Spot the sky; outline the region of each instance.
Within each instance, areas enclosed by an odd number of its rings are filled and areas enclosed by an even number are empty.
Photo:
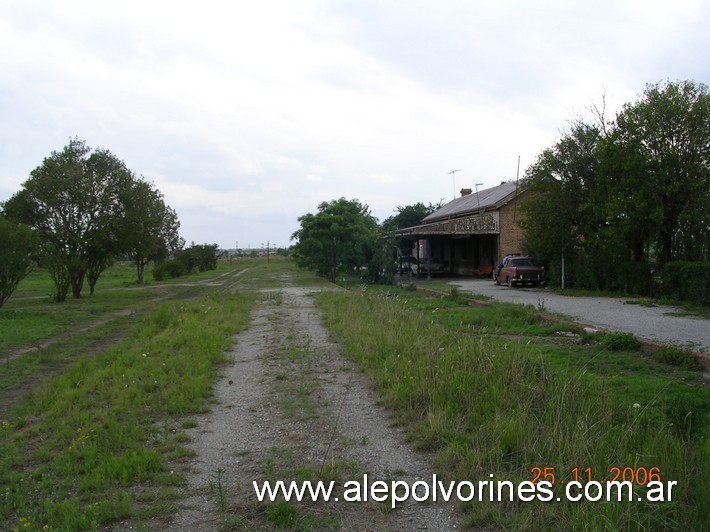
[[[76,137],[94,148],[107,148],[137,174],[154,183],[181,219],[181,236],[189,243],[215,243],[225,248],[287,247],[301,215],[316,212],[319,203],[344,197],[366,203],[379,222],[396,213],[397,206],[448,202],[463,188],[482,190],[521,176],[543,150],[553,146],[572,119],[592,119],[592,109],[604,107],[608,119],[641,97],[646,85],[679,80],[710,82],[710,2],[703,0],[487,0],[240,0],[166,1],[0,0],[0,203],[13,195],[43,159]]]

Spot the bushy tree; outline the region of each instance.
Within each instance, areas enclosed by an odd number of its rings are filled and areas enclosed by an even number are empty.
[[[578,122],[551,148],[544,151],[527,171],[523,186],[529,193],[522,206],[525,213],[526,250],[550,264],[551,274],[559,270],[562,257],[566,259],[567,279],[577,286],[585,288],[622,290],[644,293],[651,291],[652,271],[662,272],[664,265],[673,260],[685,259],[699,261],[708,260],[710,249],[710,97],[707,86],[686,81],[649,85],[638,101],[626,105],[613,122],[594,125]]]
[[[536,161],[527,171],[521,187],[527,192],[520,208],[524,214],[521,225],[525,231],[525,249],[539,261],[550,265],[553,275],[560,272],[562,257],[570,264],[581,257],[586,247],[596,245],[594,235],[604,225],[602,213],[598,212],[592,205],[595,188],[598,163],[596,152],[601,138],[601,130],[597,127],[577,120],[554,146],[543,151]]]
[[[21,280],[30,272],[33,261],[33,257],[37,249],[37,241],[36,236],[30,228],[19,224],[0,216],[0,307],[2,307],[12,294]]]
[[[56,284],[54,299],[63,302],[67,293],[67,282],[75,298],[79,298],[86,280],[92,293],[101,274],[113,261],[116,256],[126,254],[136,263],[138,282],[142,282],[145,264],[149,261],[159,259],[183,246],[177,232],[179,227],[176,213],[165,204],[159,191],[142,179],[136,177],[121,160],[106,149],[91,150],[83,140],[72,139],[61,152],[53,152],[33,171],[21,190],[4,204],[6,215],[33,227],[43,241],[43,260]]]
[[[393,242],[395,247],[403,254],[408,255],[409,248],[411,244],[411,241],[395,235],[396,230],[419,225],[424,218],[442,206],[442,203],[425,205],[421,202],[411,205],[401,205],[396,208],[396,214],[391,216],[384,221],[381,226],[381,233]]]
[[[130,184],[133,176],[123,163],[107,150],[101,149],[93,151],[82,141],[74,139],[60,152],[52,152],[39,167],[32,171],[30,177],[23,185],[23,189],[12,197],[5,205],[5,210],[8,215],[33,227],[48,245],[44,249],[57,256],[52,260],[55,267],[64,267],[74,298],[80,297],[89,267],[89,261],[100,265],[113,251],[113,247],[108,243],[115,242],[116,226],[122,212],[119,201],[119,191]]]
[[[202,272],[216,269],[219,253],[217,244],[204,244],[198,245],[193,243],[190,247],[183,249],[177,251],[171,259],[159,261],[153,270],[153,276],[155,280],[161,281],[167,278],[175,278],[190,274],[196,271]]]
[[[659,267],[672,260],[697,260],[707,255],[710,238],[710,94],[707,86],[689,81],[648,86],[639,101],[625,105],[600,154],[608,186],[607,208],[609,221],[615,231],[634,244],[636,254],[640,256],[652,252]]]
[[[296,241],[292,248],[293,257],[299,265],[313,270],[334,282],[339,270],[359,270],[368,264],[372,257],[375,244],[377,224],[376,219],[369,213],[369,207],[355,199],[351,200],[341,199],[321,203],[316,214],[308,213],[298,218],[301,227],[293,233],[291,239]]]

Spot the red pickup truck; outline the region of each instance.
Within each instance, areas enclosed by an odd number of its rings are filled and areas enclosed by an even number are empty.
[[[545,272],[544,268],[536,265],[531,257],[510,256],[505,258],[500,269],[497,270],[495,280],[498,285],[505,283],[510,287],[521,285],[529,284],[533,286],[540,286],[545,284]]]

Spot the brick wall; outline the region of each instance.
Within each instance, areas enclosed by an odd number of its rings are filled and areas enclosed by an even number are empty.
[[[522,252],[521,247],[524,235],[519,223],[522,215],[520,210],[516,204],[519,200],[518,197],[501,207],[499,213],[499,222],[500,228],[498,256],[498,262],[506,255],[513,253],[518,253]]]

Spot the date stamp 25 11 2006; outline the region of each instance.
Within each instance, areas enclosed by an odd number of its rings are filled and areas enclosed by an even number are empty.
[[[533,483],[544,481],[550,482],[553,485],[558,482],[563,483],[567,481],[584,482],[591,482],[597,480],[601,480],[613,482],[629,482],[641,486],[647,485],[650,482],[658,482],[662,481],[660,468],[655,466],[650,468],[642,467],[623,467],[613,466],[609,468],[607,473],[602,479],[596,478],[591,467],[583,468],[575,467],[568,470],[566,476],[560,476],[555,467],[540,467],[536,466],[530,468]]]
[[[578,501],[584,499],[590,501],[606,500],[629,501],[672,502],[672,489],[677,485],[677,481],[662,481],[660,467],[623,467],[615,466],[609,467],[602,481],[595,480],[595,476],[591,467],[582,468],[576,467],[570,468],[562,474],[552,466],[534,466],[529,469],[532,476],[531,481],[532,485],[553,487],[558,484],[563,490],[568,501]]]

